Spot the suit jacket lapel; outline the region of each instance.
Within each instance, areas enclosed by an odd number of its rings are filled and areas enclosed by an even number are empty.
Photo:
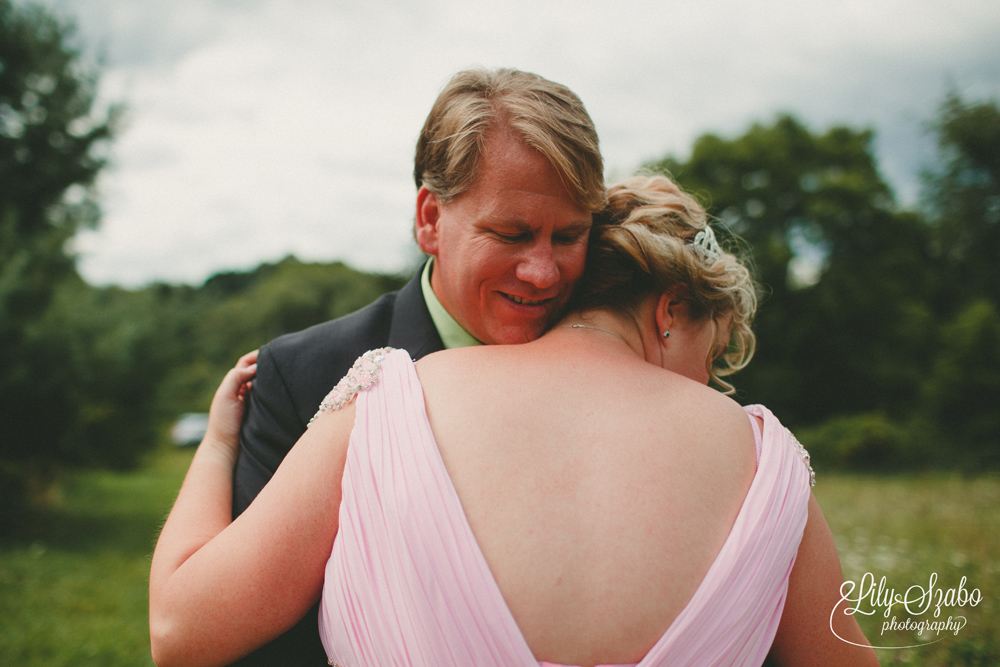
[[[434,352],[445,349],[427,308],[422,291],[421,282],[422,268],[416,274],[399,292],[395,301],[387,345],[395,348],[407,350],[411,356],[415,360]]]

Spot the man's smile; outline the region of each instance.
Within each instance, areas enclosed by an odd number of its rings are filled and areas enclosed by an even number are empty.
[[[550,299],[543,299],[535,300],[501,292],[504,297],[518,304],[532,306],[543,304]]]

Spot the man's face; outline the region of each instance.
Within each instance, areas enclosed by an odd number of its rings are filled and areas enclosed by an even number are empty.
[[[471,188],[444,205],[423,187],[418,195],[417,238],[423,250],[435,257],[430,283],[439,300],[463,328],[485,344],[520,344],[538,338],[553,322],[567,302],[573,286],[583,272],[589,230],[592,223],[592,214],[575,203],[554,169],[544,157],[504,131],[489,135],[477,178]]]

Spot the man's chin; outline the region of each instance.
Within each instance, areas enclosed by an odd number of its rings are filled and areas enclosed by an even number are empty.
[[[510,345],[527,343],[537,339],[546,332],[547,328],[543,322],[537,322],[525,325],[505,327],[494,333],[491,337],[490,344]]]

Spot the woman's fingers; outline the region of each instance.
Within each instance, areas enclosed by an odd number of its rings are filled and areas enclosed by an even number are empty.
[[[228,371],[221,382],[210,407],[209,427],[206,439],[210,433],[213,439],[234,450],[238,445],[238,434],[245,407],[246,396],[250,389],[257,370],[257,350],[241,356],[234,368]]]
[[[259,350],[254,350],[242,356],[238,361],[235,368],[247,367],[256,364],[258,353]]]
[[[224,387],[226,392],[239,397],[244,396],[249,390],[251,386],[251,380],[255,375],[257,370],[256,359],[257,361],[258,350],[254,350],[240,357],[235,367],[231,369],[227,373],[220,388]]]
[[[257,367],[254,362],[250,365],[241,367],[239,366],[229,370],[220,385],[219,390],[219,394],[226,396],[240,397],[246,394],[249,390],[251,381],[256,373]]]
[[[255,376],[257,370],[257,366],[255,363],[245,367],[236,367],[230,371],[240,384],[248,382]]]

